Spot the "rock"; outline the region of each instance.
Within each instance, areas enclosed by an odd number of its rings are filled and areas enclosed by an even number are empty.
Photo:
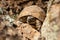
[[[53,6],[52,4],[50,11],[48,12],[44,22],[42,26],[41,33],[42,37],[45,37],[46,40],[60,40],[60,4],[54,4]]]

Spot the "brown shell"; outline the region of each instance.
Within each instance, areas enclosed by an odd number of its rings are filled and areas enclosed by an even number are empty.
[[[42,22],[44,20],[45,16],[45,12],[43,11],[44,10],[39,7],[35,5],[32,6],[26,7],[25,7],[19,15],[18,18],[19,20],[19,18],[27,15],[31,15],[41,20]]]

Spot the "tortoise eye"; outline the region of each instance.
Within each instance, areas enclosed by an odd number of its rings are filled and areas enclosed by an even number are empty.
[[[31,25],[35,25],[36,23],[36,18],[32,17],[28,17],[27,20],[27,22]]]
[[[36,20],[39,20],[41,22],[40,20],[35,17],[34,17],[30,15],[25,15],[27,16],[20,17],[19,20],[24,23],[28,23],[28,24],[36,26]]]

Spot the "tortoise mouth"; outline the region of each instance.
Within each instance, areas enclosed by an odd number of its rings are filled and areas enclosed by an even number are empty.
[[[24,23],[29,23],[31,25],[36,25],[36,20],[40,21],[42,24],[42,21],[35,17],[31,15],[25,15],[27,16],[23,16],[19,18],[19,22],[20,21]]]

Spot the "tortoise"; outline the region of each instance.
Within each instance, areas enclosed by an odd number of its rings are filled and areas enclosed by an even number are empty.
[[[25,7],[19,15],[17,19],[18,20],[24,23],[27,23],[35,27],[35,25],[37,29],[38,27],[38,31],[41,26],[45,18],[45,13],[43,9],[35,5],[33,5],[31,6]]]

